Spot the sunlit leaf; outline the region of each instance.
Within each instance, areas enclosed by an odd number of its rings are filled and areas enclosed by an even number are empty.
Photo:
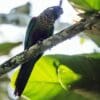
[[[30,78],[23,94],[32,100],[67,100],[90,100],[92,99],[88,97],[90,96],[87,96],[80,94],[75,91],[70,91],[70,89],[75,90],[76,90],[76,86],[78,88],[90,89],[88,88],[95,88],[92,86],[99,86],[100,82],[99,76],[100,66],[100,54],[87,54],[85,55],[77,55],[73,56],[61,55],[51,55],[42,57],[36,64]],[[16,78],[18,72],[15,72],[11,80],[11,81],[13,85]],[[92,100],[95,100],[95,94],[93,98]]]
[[[80,78],[80,75],[77,74],[73,71],[67,67],[63,65],[60,65],[58,69],[58,78],[61,85],[65,90],[69,90],[67,89],[71,87],[71,81],[72,83]]]
[[[63,91],[66,91],[61,84],[61,83],[64,84],[64,86],[67,82],[69,84],[73,82],[74,81],[76,81],[75,77],[77,77],[77,74],[73,72],[69,69],[63,65],[63,67],[61,66],[60,68],[59,65],[60,67],[59,63],[60,63],[57,59],[50,57],[46,56],[44,57],[43,57],[37,62],[33,71],[30,78],[26,88],[25,87],[24,95],[28,96],[29,98],[37,100],[42,99],[40,100],[44,99],[47,100],[54,97],[58,94]],[[17,75],[17,74],[15,73],[12,78],[12,79],[13,84],[15,79]],[[66,73],[68,72],[68,74],[66,74],[62,74],[62,70],[63,71],[65,70]],[[59,81],[61,76],[65,76],[62,78],[65,78],[60,80],[62,81]],[[66,80],[68,81],[66,81],[63,83],[63,80]],[[69,79],[70,78],[72,79]],[[67,89],[67,86],[66,87]]]
[[[77,8],[87,11],[99,11],[100,9],[100,0],[68,0],[72,2],[72,6],[73,5]]]

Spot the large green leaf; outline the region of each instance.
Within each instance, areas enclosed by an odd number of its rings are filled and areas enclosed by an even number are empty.
[[[87,11],[99,11],[100,9],[100,0],[68,0],[71,1],[73,5],[77,8]]]
[[[96,54],[90,54],[75,56],[69,56],[59,55],[51,56],[57,58],[60,62],[61,63],[62,63],[72,70],[76,73],[81,75],[82,79],[81,77],[81,80],[78,81],[78,84],[75,84],[81,87],[83,87],[87,89],[88,88],[95,88],[93,87],[98,86],[97,90],[98,89],[100,88],[99,86],[100,82],[99,76],[100,68],[100,54],[98,53],[94,53]]]
[[[92,99],[89,97],[91,96],[86,96],[83,94],[82,96],[82,94],[75,91],[70,91],[71,89],[74,90],[77,88],[82,89],[80,88],[88,89],[93,88],[93,90],[96,85],[98,89],[100,82],[99,76],[100,68],[100,54],[89,54],[91,55],[85,54],[87,55],[77,55],[73,56],[59,55],[51,55],[42,57],[36,64],[30,78],[23,94],[29,98],[31,99],[29,100],[95,100],[96,97],[94,95]],[[11,80],[11,84],[14,84],[18,71],[14,73]]]

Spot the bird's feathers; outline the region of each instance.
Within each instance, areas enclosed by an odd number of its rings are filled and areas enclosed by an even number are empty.
[[[33,17],[30,21],[27,29],[25,38],[24,49],[28,49],[30,47],[29,43],[30,45],[29,40],[30,42],[30,37],[33,31],[34,31],[34,27],[36,26],[36,17]]]
[[[16,81],[15,85],[16,85],[15,93],[13,94],[20,96],[22,93],[24,89],[26,84],[27,84],[28,79],[32,71],[33,67],[35,63],[42,55],[42,53],[36,57],[34,57],[27,62],[22,65],[17,78]]]

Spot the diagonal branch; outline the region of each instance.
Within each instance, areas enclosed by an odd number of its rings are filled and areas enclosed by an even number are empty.
[[[56,45],[64,41],[65,40],[70,38],[76,35],[77,34],[78,34],[83,31],[87,29],[91,29],[91,27],[95,24],[96,20],[96,19],[100,17],[100,13],[96,13],[98,14],[94,14],[87,19],[84,19],[83,21],[83,19],[79,22],[63,30],[47,39],[44,40],[40,43],[38,43],[34,45],[27,50],[26,50],[19,54],[13,57],[7,61],[0,65],[0,75],[2,75],[8,72],[17,67],[17,66],[26,62],[32,57],[37,55],[42,52],[46,51],[47,49],[51,48]]]

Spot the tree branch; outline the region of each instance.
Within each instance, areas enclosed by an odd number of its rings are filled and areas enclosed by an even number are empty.
[[[17,67],[17,66],[26,62],[31,58],[34,56],[38,55],[39,53],[43,52],[52,47],[64,41],[65,40],[70,38],[83,31],[87,29],[91,29],[91,27],[95,24],[97,17],[99,20],[100,14],[100,13],[96,13],[98,14],[94,14],[87,19],[83,19],[79,22],[67,28],[52,36],[51,37],[44,40],[40,43],[38,43],[34,45],[27,50],[26,50],[19,54],[13,57],[7,61],[0,65],[0,76],[8,72]]]

